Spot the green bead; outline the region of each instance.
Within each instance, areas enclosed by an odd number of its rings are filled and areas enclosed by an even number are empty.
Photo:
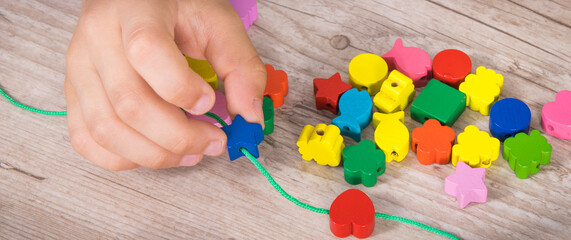
[[[439,121],[443,124],[451,127],[462,113],[463,113],[466,107],[466,95],[459,91],[433,78],[413,102],[411,106],[411,118],[423,124],[427,119],[435,119]]]
[[[377,182],[377,177],[383,174],[386,169],[386,164],[385,155],[382,150],[377,149],[375,143],[369,140],[364,140],[355,145],[345,147],[343,151],[343,163],[345,176],[345,180],[350,184],[355,185],[361,183],[367,187],[373,187]]]
[[[523,133],[519,133],[512,137],[505,140],[503,152],[503,158],[508,161],[511,169],[515,171],[516,176],[521,179],[529,178],[529,175],[537,173],[540,169],[540,165],[547,165],[550,161],[552,150],[552,146],[547,143],[547,139],[541,135],[538,130],[532,130],[529,135]]]
[[[274,111],[273,102],[269,97],[265,96],[263,99],[263,105],[264,119],[265,127],[263,131],[264,135],[267,135],[272,133],[274,129]]]

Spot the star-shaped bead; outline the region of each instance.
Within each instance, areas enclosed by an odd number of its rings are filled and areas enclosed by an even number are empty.
[[[315,96],[316,107],[318,110],[323,109],[328,110],[334,114],[338,114],[338,105],[339,99],[341,95],[352,88],[349,84],[342,81],[339,72],[327,79],[323,79],[315,78],[313,83]]]
[[[485,203],[487,199],[487,186],[484,184],[486,168],[472,168],[465,163],[460,161],[457,165],[456,172],[445,179],[445,192],[450,195],[456,196],[457,199],[461,208],[463,208],[471,202]]]
[[[236,115],[236,116],[232,124],[221,128],[227,134],[227,147],[229,156],[231,161],[243,156],[245,155],[240,151],[240,148],[244,148],[250,152],[254,157],[258,158],[259,156],[258,145],[264,140],[264,136],[262,126],[256,123],[249,123],[244,120],[240,115]]]

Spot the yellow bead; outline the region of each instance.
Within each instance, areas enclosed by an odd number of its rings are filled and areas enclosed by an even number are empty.
[[[209,62],[206,60],[201,60],[195,59],[185,56],[186,59],[190,68],[200,76],[215,90],[217,90],[218,84],[218,80],[217,76]]]
[[[455,167],[459,161],[462,161],[474,168],[482,168],[480,167],[488,168],[494,160],[495,161],[499,155],[500,144],[499,140],[493,137],[490,137],[488,133],[481,131],[475,126],[471,125],[466,127],[464,132],[459,134],[457,140],[457,144],[452,147],[452,163]]]
[[[349,83],[355,88],[359,90],[365,90],[372,96],[378,93],[383,82],[387,77],[388,70],[388,66],[384,59],[377,55],[369,53],[365,53],[357,56],[352,59],[350,63],[348,68],[349,76]]]
[[[403,74],[396,70],[393,70],[390,74],[387,80],[384,81],[379,92],[375,96],[373,101],[375,106],[380,112],[389,113],[393,113],[399,111],[403,111],[412,100],[415,94],[414,85],[412,79]]]
[[[334,125],[328,125],[320,123],[314,127],[310,125],[306,125],[303,129],[297,141],[297,145],[301,154],[303,159],[309,161],[313,159],[319,164],[322,165],[338,166],[341,160],[342,152],[345,146],[343,143],[343,138],[340,134],[340,129]]]
[[[503,87],[503,77],[501,74],[497,74],[494,70],[481,66],[476,69],[476,74],[470,74],[466,77],[464,82],[459,86],[459,90],[467,95],[466,106],[475,111],[479,111],[482,115],[489,115],[491,107],[498,99]]]
[[[386,161],[390,162],[394,160],[398,162],[402,161],[408,153],[409,149],[409,132],[404,123],[404,111],[399,111],[399,112],[388,114],[379,113],[379,112],[373,114],[373,125],[376,129],[374,135],[375,142],[380,149],[385,153]]]

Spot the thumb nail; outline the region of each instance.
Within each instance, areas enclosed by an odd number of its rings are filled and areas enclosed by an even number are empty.
[[[212,106],[214,101],[213,97],[212,95],[208,93],[204,93],[199,99],[195,105],[191,110],[190,108],[190,113],[194,115],[201,115],[205,113],[210,110]]]

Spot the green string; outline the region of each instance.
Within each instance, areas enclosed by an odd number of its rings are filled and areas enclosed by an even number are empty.
[[[226,122],[225,122],[217,115],[213,113],[209,112],[205,113],[204,115],[214,119],[215,120],[222,126],[227,126]]]
[[[45,115],[59,116],[63,116],[67,115],[67,111],[47,111],[39,109],[29,106],[25,105],[15,101],[9,96],[0,88],[0,94],[3,96],[10,102],[14,105],[23,109],[33,112]]]
[[[286,192],[273,178],[269,173],[246,148],[240,148],[240,150],[256,167],[262,174],[279,193],[288,200],[305,209],[318,213],[325,214],[330,214],[328,209],[314,207],[297,199]],[[375,217],[409,224],[434,233],[453,239],[460,239],[452,234],[444,231],[412,220],[397,216],[380,213],[375,213]],[[14,105],[23,109],[40,114],[56,116],[63,116],[67,115],[67,111],[47,111],[31,107],[17,102],[10,97],[0,88],[0,94],[1,94]],[[221,126],[228,126],[220,117],[213,113],[207,111],[204,115],[215,119]]]
[[[267,171],[251,153],[244,148],[240,148],[240,150],[257,168],[262,174],[279,193],[284,197],[295,204],[305,209],[318,213],[329,214],[329,210],[322,208],[318,208],[302,202],[287,193],[280,185],[276,183],[272,176]],[[412,225],[433,233],[447,237],[451,239],[459,240],[459,238],[450,233],[421,223],[413,220],[397,216],[380,213],[376,212],[375,217],[404,223]]]
[[[308,210],[318,213],[325,214],[329,214],[329,209],[319,208],[315,207],[306,203],[302,202],[289,194],[277,183],[269,173],[259,162],[248,150],[244,148],[240,148],[240,150],[256,167],[275,189],[284,197],[288,200],[301,207]],[[375,217],[404,223],[412,225],[433,233],[456,240],[459,240],[459,238],[448,232],[429,226],[413,220],[397,216],[381,213],[376,212]],[[205,114],[205,115],[214,119],[222,126],[228,126],[220,117],[213,113],[209,112]]]
[[[256,159],[249,151],[244,148],[240,148],[240,150],[257,168],[262,174],[279,193],[284,197],[295,204],[305,209],[318,213],[329,214],[329,209],[319,208],[315,207],[308,204],[300,201],[286,192],[280,185],[276,183],[272,176],[269,173]]]
[[[427,231],[432,232],[436,234],[456,240],[460,240],[460,238],[448,232],[429,226],[416,221],[398,216],[375,212],[375,217],[389,220],[396,221],[412,225]]]

